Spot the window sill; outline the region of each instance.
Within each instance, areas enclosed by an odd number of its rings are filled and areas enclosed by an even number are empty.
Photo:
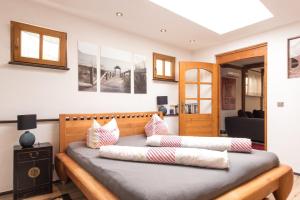
[[[10,61],[9,64],[16,65],[30,66],[33,67],[45,68],[52,69],[60,70],[64,70],[66,71],[71,69],[69,68],[60,66],[48,65],[40,64],[28,63],[22,62]]]
[[[157,78],[153,78],[153,81],[160,81],[169,82],[178,83],[178,81],[170,79],[163,79]]]

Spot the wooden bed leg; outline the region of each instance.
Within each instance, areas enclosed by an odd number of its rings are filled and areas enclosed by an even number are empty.
[[[59,177],[63,185],[67,184],[67,183],[69,179],[69,177],[67,175],[66,170],[64,165],[61,161],[59,157],[60,157],[59,153],[55,158],[55,167],[57,174]]]
[[[274,190],[273,194],[276,200],[286,200],[288,197],[292,189],[293,184],[293,180],[294,176],[293,177],[293,172],[294,171],[290,170],[279,180],[279,187],[275,192]]]

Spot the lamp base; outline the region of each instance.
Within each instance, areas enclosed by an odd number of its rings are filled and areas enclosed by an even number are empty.
[[[167,108],[166,107],[162,105],[163,106],[159,106],[158,109],[158,111],[162,112],[164,116],[165,115],[167,114]]]
[[[27,131],[21,135],[19,139],[19,141],[20,145],[24,148],[32,147],[35,142],[35,138],[34,134],[28,131]]]

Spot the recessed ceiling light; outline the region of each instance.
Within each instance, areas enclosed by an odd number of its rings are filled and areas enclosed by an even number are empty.
[[[160,29],[160,32],[165,33],[163,32],[167,32],[167,30],[165,29]]]
[[[194,22],[215,32],[219,34],[223,34],[231,31],[245,27],[255,23],[263,21],[273,17],[273,15],[264,5],[260,0],[205,0],[184,0],[149,0],[152,2],[177,14],[189,20]]]
[[[123,16],[123,13],[121,12],[116,12],[116,16],[121,17]]]

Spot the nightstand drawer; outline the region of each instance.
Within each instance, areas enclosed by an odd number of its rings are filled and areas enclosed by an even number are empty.
[[[37,150],[39,151],[34,151],[22,152],[18,153],[18,161],[22,161],[27,160],[36,159],[49,158],[49,157],[51,153],[51,151],[49,150]]]

